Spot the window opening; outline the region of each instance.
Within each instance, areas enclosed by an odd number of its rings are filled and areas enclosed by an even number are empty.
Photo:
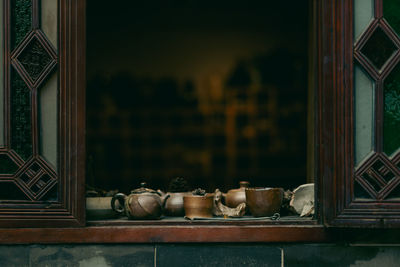
[[[304,1],[276,2],[256,1],[183,1],[171,3],[156,0],[144,3],[133,1],[119,5],[110,5],[106,0],[87,0],[87,183],[90,187],[108,190],[116,189],[127,194],[144,180],[150,188],[166,190],[174,177],[184,177],[192,189],[200,187],[211,193],[217,188],[224,192],[238,187],[240,180],[248,180],[252,186],[279,187],[292,190],[302,184],[313,181],[312,174],[306,175],[307,161],[307,119],[308,3]]]

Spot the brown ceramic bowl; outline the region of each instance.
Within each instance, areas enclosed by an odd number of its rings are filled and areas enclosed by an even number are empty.
[[[184,204],[185,216],[189,218],[209,218],[213,217],[213,199],[214,195],[212,194],[206,194],[205,196],[191,195],[185,195],[183,198]]]
[[[279,213],[282,204],[283,196],[283,188],[245,188],[246,198],[246,204],[249,208],[252,215],[256,217],[272,216],[276,213]]]

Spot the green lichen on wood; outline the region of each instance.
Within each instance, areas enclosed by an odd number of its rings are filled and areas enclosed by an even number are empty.
[[[11,148],[17,152],[24,160],[28,159],[32,154],[32,131],[31,108],[31,94],[30,90],[25,83],[18,74],[14,71],[12,74],[11,87]]]
[[[12,2],[11,11],[12,27],[11,31],[12,35],[12,48],[15,48],[24,38],[28,34],[32,27],[32,0],[13,0]]]

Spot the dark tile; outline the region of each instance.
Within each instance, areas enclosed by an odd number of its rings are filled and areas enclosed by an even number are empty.
[[[29,266],[29,247],[25,246],[0,246],[0,266],[5,267],[12,267],[16,266],[20,267]]]
[[[284,266],[287,267],[294,266],[298,267],[305,266],[309,267],[316,266],[332,267],[353,266],[380,266],[384,267],[399,266],[400,258],[400,247],[359,246],[333,245],[316,244],[314,245],[303,245],[287,246],[283,247],[284,253]]]
[[[30,255],[30,262],[31,266],[81,266],[90,267],[117,266],[121,267],[126,266],[141,266],[145,267],[149,266],[154,267],[154,246],[140,245],[85,245],[61,246],[36,246],[32,247]]]
[[[156,247],[156,255],[157,267],[170,266],[192,266],[190,267],[199,266],[255,266],[259,267],[264,266],[281,266],[281,251],[278,247],[255,245],[215,245],[209,244],[197,245],[160,245]]]

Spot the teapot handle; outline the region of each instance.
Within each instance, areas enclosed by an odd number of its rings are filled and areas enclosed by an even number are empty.
[[[126,195],[122,193],[115,194],[111,201],[111,206],[113,210],[119,214],[124,214],[125,212],[125,203]],[[118,206],[120,207],[116,207],[115,205],[115,202],[117,199],[120,205]]]
[[[162,207],[164,210],[168,197],[169,199],[171,195],[169,194],[165,194],[162,200]]]

